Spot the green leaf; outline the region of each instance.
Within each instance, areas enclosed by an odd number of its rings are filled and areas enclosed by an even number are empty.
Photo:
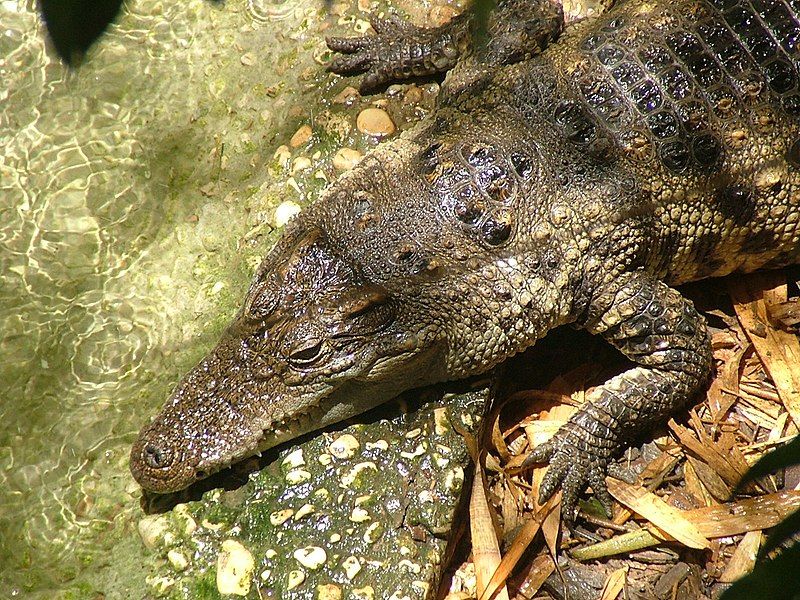
[[[800,509],[790,515],[785,519],[771,529],[768,537],[759,551],[759,556],[763,557],[773,550],[777,548],[787,540],[796,534],[800,529]]]
[[[796,464],[800,464],[800,436],[796,436],[793,440],[783,446],[777,448],[766,454],[753,465],[741,481],[737,485],[736,492],[740,492],[744,485],[754,480],[779,470]]]
[[[721,595],[720,600],[787,600],[800,599],[800,545],[794,545],[783,552],[773,559],[757,563],[751,573],[737,581]]]

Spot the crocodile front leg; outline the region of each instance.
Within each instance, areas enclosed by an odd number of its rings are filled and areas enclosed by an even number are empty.
[[[593,390],[584,406],[547,442],[535,448],[526,463],[549,462],[550,466],[541,487],[539,503],[546,501],[561,483],[563,491],[562,513],[567,520],[574,519],[577,496],[588,484],[610,514],[611,501],[604,480],[609,462],[638,436],[684,406],[706,383],[711,367],[710,342],[704,319],[680,293],[645,273],[627,273],[596,296],[584,326],[588,331],[602,335],[637,365]]]
[[[365,73],[360,85],[360,93],[368,93],[392,81],[447,72],[475,50],[476,31],[479,27],[478,11],[472,6],[446,24],[433,28],[415,26],[394,15],[384,19],[373,18],[371,23],[376,35],[349,38],[333,37],[326,40],[330,49],[340,53],[328,66],[329,71],[340,74]],[[518,61],[540,52],[560,35],[564,24],[560,2],[553,0],[500,0],[489,16],[486,31],[488,38],[476,51],[478,61],[485,66],[497,66]]]

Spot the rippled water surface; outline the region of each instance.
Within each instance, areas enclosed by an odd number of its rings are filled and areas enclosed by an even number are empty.
[[[135,530],[140,492],[127,470],[127,453],[139,427],[155,412],[176,380],[210,345],[237,305],[254,265],[273,237],[261,223],[280,197],[269,180],[268,164],[276,147],[309,111],[314,99],[303,95],[304,68],[319,71],[321,4],[300,1],[232,0],[221,6],[198,0],[128,2],[128,11],[91,51],[88,62],[69,73],[45,46],[43,32],[32,1],[0,1],[0,416],[0,597],[142,597],[146,566]]]

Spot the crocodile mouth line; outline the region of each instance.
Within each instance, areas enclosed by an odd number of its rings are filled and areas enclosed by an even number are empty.
[[[261,435],[241,451],[229,453],[226,457],[222,457],[213,469],[204,469],[200,464],[197,469],[197,480],[201,479],[233,466],[252,457],[261,458],[264,452],[311,431],[319,428],[317,417],[321,417],[324,412],[320,407],[310,406],[303,412],[287,417],[283,417],[279,421],[271,423],[262,428]]]

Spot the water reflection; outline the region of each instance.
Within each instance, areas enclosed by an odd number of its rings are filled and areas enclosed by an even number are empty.
[[[262,89],[278,82],[272,64],[311,66],[311,51],[287,58],[292,48],[282,37],[314,12],[292,0],[281,3],[247,0],[216,5],[199,0],[175,3],[150,0],[127,3],[127,12],[92,51],[82,69],[69,73],[46,48],[33,0],[4,0],[0,8],[0,390],[0,597],[53,598],[69,590],[79,597],[142,597],[147,563],[134,533],[140,492],[127,471],[127,452],[138,428],[156,410],[175,381],[205,351],[235,308],[261,247],[239,247],[248,227],[248,212],[259,199],[253,194],[269,177],[262,158],[273,154],[275,133],[258,131],[259,114],[281,123],[295,99],[285,94],[277,107]],[[246,51],[259,58],[249,65],[239,60]]]
[[[247,0],[247,14],[255,21],[260,23],[283,20],[291,16],[298,7],[299,3],[295,0]]]

